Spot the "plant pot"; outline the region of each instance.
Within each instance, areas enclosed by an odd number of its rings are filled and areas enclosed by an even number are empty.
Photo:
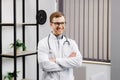
[[[20,53],[22,52],[22,48],[19,48],[16,50],[18,55]]]
[[[14,80],[14,78],[10,79],[13,80]]]

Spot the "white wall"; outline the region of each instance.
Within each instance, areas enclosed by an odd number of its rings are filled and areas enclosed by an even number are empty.
[[[111,53],[112,57],[110,58],[112,58],[112,62],[111,75],[112,76],[111,80],[120,80],[120,8],[119,10],[120,6],[120,0],[111,0],[112,2],[112,16],[111,14],[112,18],[111,20],[113,21],[111,21],[112,25],[111,32],[112,33],[111,36],[111,45],[112,49],[111,47]]]
[[[40,39],[41,39],[49,34],[50,30],[49,21],[49,17],[52,12],[57,10],[57,0],[40,0],[40,7],[38,8],[45,10],[47,13],[47,21],[44,25],[40,25]]]
[[[111,80],[111,66],[110,65],[100,64],[84,63],[83,62],[83,66],[87,67],[86,68],[86,80],[91,80],[91,77],[97,74],[104,73],[104,74],[103,78],[105,75],[106,79],[104,80]]]

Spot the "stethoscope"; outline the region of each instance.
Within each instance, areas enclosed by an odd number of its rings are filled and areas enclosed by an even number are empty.
[[[51,34],[49,34],[48,37],[48,42],[49,52],[49,56],[50,58],[54,58],[54,55],[50,46],[50,39],[49,41]],[[64,34],[62,37],[65,37],[66,40],[63,42],[63,45],[68,44],[66,45],[70,46],[70,43],[68,39]],[[50,73],[52,73],[51,71]],[[59,79],[60,80],[60,76]],[[52,78],[52,75],[51,76]]]
[[[49,43],[50,39],[49,41],[50,37],[50,33],[48,36],[48,44],[49,50],[49,54],[52,54],[52,50],[50,46],[50,41]],[[63,42],[63,45],[67,44],[70,45],[70,43],[67,37],[65,36],[67,35],[63,35],[63,38],[64,36],[66,40]]]

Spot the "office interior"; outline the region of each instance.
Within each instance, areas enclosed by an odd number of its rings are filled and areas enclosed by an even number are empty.
[[[11,72],[15,70],[16,72],[19,71],[18,76],[15,80],[41,80],[42,72],[42,70],[40,70],[39,65],[37,61],[37,44],[39,40],[40,40],[49,34],[51,30],[49,26],[49,17],[52,12],[60,10],[61,11],[65,12],[65,10],[73,8],[73,12],[77,11],[77,9],[72,7],[78,6],[85,12],[89,11],[89,13],[85,13],[86,15],[90,16],[89,14],[95,15],[87,9],[92,8],[93,12],[95,9],[97,10],[96,6],[100,6],[99,9],[104,11],[102,12],[109,11],[109,22],[109,26],[107,26],[110,32],[109,33],[109,46],[110,60],[109,62],[99,61],[83,60],[83,65],[79,68],[75,68],[74,70],[75,80],[119,80],[120,78],[119,74],[120,74],[119,52],[120,42],[119,44],[120,38],[120,34],[119,36],[120,31],[119,22],[120,17],[119,19],[120,9],[119,11],[120,4],[119,6],[120,1],[118,0],[64,0],[14,0],[0,0],[0,14],[1,20],[0,18],[1,44],[0,42],[1,48],[1,55],[4,54],[3,56],[0,56],[1,57],[0,61],[1,65],[0,70],[2,75],[0,75],[1,79],[9,72]],[[19,52],[21,53],[14,54],[16,53],[14,49],[15,48],[10,48],[10,44],[14,42],[14,40],[16,40],[19,39],[25,43],[27,47],[28,52],[24,53]],[[45,23],[41,25],[37,24],[36,13],[37,15],[37,10],[43,10],[45,11],[47,15],[47,19]],[[72,4],[78,3],[76,4],[78,5],[73,5],[69,7],[64,8],[67,1]],[[88,20],[89,23],[92,31],[94,32],[92,25],[90,24],[91,20],[91,17],[89,17]],[[80,18],[85,16],[83,12],[82,14],[80,11],[77,15],[81,14]],[[106,5],[106,3],[109,4],[109,10],[108,9],[108,8],[103,9]],[[104,46],[99,46],[105,51],[107,51]],[[79,23],[82,27],[83,26],[87,25],[81,25],[82,24],[84,23],[84,21]],[[108,15],[100,15],[104,18],[103,16],[105,16],[105,20],[106,19]],[[80,27],[79,26],[72,24],[72,26],[77,26],[78,29]],[[17,56],[18,54],[18,57],[10,56],[13,55],[13,54]],[[98,15],[103,14],[98,11]],[[73,21],[69,19],[71,18],[67,18],[68,21]],[[79,43],[80,38],[76,41]],[[88,11],[84,11],[85,8]],[[78,20],[82,21],[82,20],[78,18]],[[83,5],[88,5],[87,7]],[[67,35],[70,32],[68,31]],[[80,49],[83,53],[82,49]],[[103,23],[105,24],[104,20]],[[102,40],[101,38],[98,39]],[[100,4],[100,5],[97,4],[101,3]],[[6,54],[9,53],[9,55]],[[79,3],[76,2],[78,1]],[[95,18],[98,16],[94,17]]]

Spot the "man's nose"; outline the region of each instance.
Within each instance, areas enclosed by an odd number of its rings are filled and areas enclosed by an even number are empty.
[[[60,23],[57,24],[59,28],[60,27],[63,25]]]

